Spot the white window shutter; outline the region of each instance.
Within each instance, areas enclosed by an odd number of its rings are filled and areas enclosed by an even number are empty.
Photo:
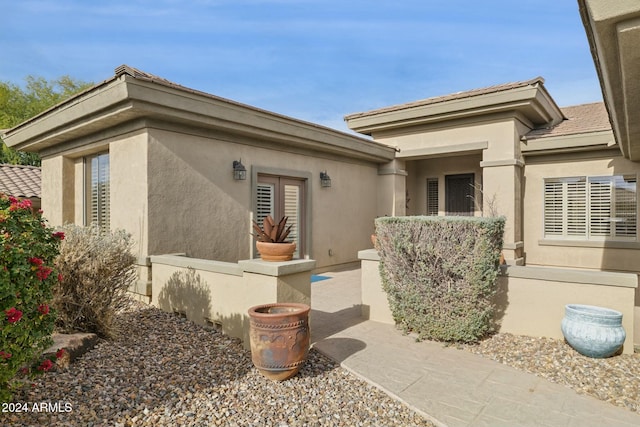
[[[546,180],[544,186],[544,236],[563,236],[563,217],[564,219],[563,199],[564,187],[563,182],[556,180]]]
[[[612,182],[610,177],[591,177],[589,181],[590,222],[589,220],[590,236],[607,237],[611,236],[612,210]]]

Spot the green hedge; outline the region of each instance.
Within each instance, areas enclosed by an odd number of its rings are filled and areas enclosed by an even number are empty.
[[[395,321],[404,331],[417,333],[419,339],[429,339],[443,341],[474,342],[491,332],[494,308],[492,297],[496,291],[496,277],[499,271],[499,259],[502,248],[505,218],[415,216],[411,217],[385,217],[376,219],[376,230],[383,287],[388,296],[391,311]]]

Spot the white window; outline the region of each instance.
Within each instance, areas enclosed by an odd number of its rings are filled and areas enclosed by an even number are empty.
[[[109,153],[104,153],[85,158],[85,180],[86,184],[85,203],[85,225],[93,224],[97,224],[101,230],[106,231],[110,230],[110,188],[109,165]]]
[[[624,175],[598,177],[575,177],[544,179],[544,238],[558,238],[592,240],[637,240],[637,205],[636,176]]]

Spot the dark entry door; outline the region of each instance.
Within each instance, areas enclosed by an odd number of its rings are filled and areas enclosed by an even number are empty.
[[[461,174],[457,175],[449,175],[445,177],[445,198],[446,200],[445,207],[447,215],[470,216],[474,215],[474,174]]]

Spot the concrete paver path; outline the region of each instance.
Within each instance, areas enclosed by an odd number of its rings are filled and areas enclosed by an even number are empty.
[[[439,425],[451,427],[467,426],[510,427],[518,426],[623,427],[640,426],[640,415],[588,396],[580,395],[571,389],[468,352],[446,347],[436,342],[416,342],[411,336],[403,336],[394,326],[366,320],[361,317],[360,298],[360,269],[321,274],[330,278],[312,283],[312,302],[311,323],[312,341],[315,348],[340,363],[345,368],[404,402]]]

